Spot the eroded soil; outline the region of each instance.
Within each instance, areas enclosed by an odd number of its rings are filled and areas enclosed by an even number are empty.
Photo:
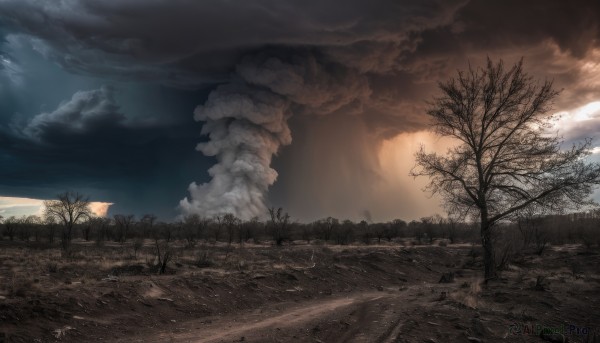
[[[358,246],[330,247],[298,244],[281,248],[258,245],[231,248],[206,246],[180,251],[167,275],[157,275],[146,263],[151,256],[142,254],[136,258],[126,257],[126,247],[82,247],[80,254],[64,258],[59,251],[2,242],[0,268],[0,342],[394,342],[542,342],[568,338],[570,342],[591,342],[599,340],[600,308],[600,253],[575,246],[559,247],[547,251],[543,256],[527,255],[516,258],[499,280],[483,285],[481,281],[481,260],[470,246]],[[567,328],[565,337],[554,335],[541,337],[527,328]],[[210,252],[210,263],[198,263],[198,251]],[[443,273],[453,273],[452,283],[438,283]],[[105,257],[114,248],[110,258]]]

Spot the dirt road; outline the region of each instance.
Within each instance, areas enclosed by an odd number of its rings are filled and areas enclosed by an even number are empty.
[[[230,316],[209,318],[183,323],[167,332],[144,337],[139,337],[138,341],[151,342],[184,342],[205,343],[228,342],[378,342],[396,342],[405,323],[414,324],[415,315],[422,314],[431,305],[418,300],[426,288],[428,296],[445,286],[428,284],[408,287],[401,289],[388,289],[376,292],[352,293],[299,303],[284,303]]]
[[[371,330],[376,330],[381,337],[375,342],[384,342],[388,332],[392,333],[395,327],[393,320],[389,318],[390,310],[401,298],[400,292],[372,292],[374,293],[355,294],[318,301],[311,301],[304,304],[283,304],[229,317],[208,319],[200,321],[185,323],[177,328],[176,332],[160,334],[145,340],[152,342],[189,342],[206,343],[243,341],[254,342],[277,341],[314,341],[311,334],[323,330],[325,326],[338,325],[347,327],[337,341],[342,342],[374,342]],[[382,311],[383,306],[388,309]]]

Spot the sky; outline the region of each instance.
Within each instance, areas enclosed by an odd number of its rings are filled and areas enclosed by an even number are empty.
[[[0,215],[5,216],[39,212],[39,200],[50,199],[69,189],[89,195],[92,201],[108,204],[108,214],[155,214],[165,221],[190,212],[208,216],[229,211],[243,218],[264,217],[269,206],[282,207],[296,220],[308,221],[329,216],[359,220],[415,219],[443,211],[438,200],[421,191],[427,181],[408,177],[419,145],[442,152],[449,144],[428,132],[427,101],[439,93],[437,84],[472,66],[483,66],[487,57],[510,66],[523,57],[525,70],[537,80],[551,79],[561,92],[552,109],[563,117],[555,126],[568,144],[589,137],[595,138],[591,160],[600,161],[600,3],[596,1],[502,1],[290,0],[202,1],[180,0],[0,0]]]

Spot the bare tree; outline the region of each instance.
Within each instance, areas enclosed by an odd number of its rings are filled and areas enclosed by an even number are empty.
[[[289,235],[288,230],[290,216],[287,212],[283,212],[283,208],[276,209],[273,207],[268,210],[270,218],[268,225],[268,229],[270,233],[272,238],[277,246],[281,246],[286,239]]]
[[[157,218],[155,215],[151,214],[144,214],[139,221],[139,225],[141,226],[142,230],[142,234],[143,238],[146,238],[152,235],[152,231],[155,221],[156,223]]]
[[[56,220],[54,217],[50,217],[46,216],[43,221],[43,223],[45,227],[45,232],[48,243],[53,244],[54,242],[55,237],[55,233],[57,226]]]
[[[316,232],[321,240],[325,242],[329,241],[331,238],[335,229],[339,224],[338,218],[328,217],[317,221],[313,223]]]
[[[62,244],[63,249],[67,250],[70,244],[72,238],[73,228],[76,224],[91,217],[92,213],[89,206],[89,199],[80,193],[67,191],[67,192],[57,195],[57,200],[50,200],[44,201],[45,215],[47,218],[52,217],[63,225]]]
[[[262,224],[259,219],[259,218],[255,216],[249,220],[241,223],[238,228],[239,232],[238,233],[239,244],[242,245],[250,239],[257,238],[258,231]]]
[[[232,214],[230,213],[226,213],[228,214],[223,215],[222,220],[223,225],[226,229],[228,242],[228,246],[229,246],[233,243],[235,234],[237,227],[241,224],[241,220],[236,217]]]
[[[134,223],[135,219],[135,215],[129,215],[115,214],[114,217],[114,222],[117,229],[117,233],[116,237],[117,241],[122,243],[126,241],[129,232]]]
[[[212,233],[214,237],[215,241],[215,243],[218,243],[222,233],[223,221],[223,216],[221,215],[215,215],[213,218],[212,223],[213,221],[212,229]]]
[[[186,241],[187,245],[191,248],[195,247],[202,231],[203,225],[202,227],[203,219],[197,214],[192,214],[184,217],[182,225],[183,225],[183,234]]]
[[[385,238],[390,242],[395,238],[399,236],[402,230],[406,228],[407,224],[406,222],[400,219],[394,219],[390,224],[390,225],[389,229],[385,232]]]
[[[553,116],[547,114],[557,93],[548,80],[541,84],[523,72],[522,60],[506,71],[502,62],[494,63],[489,58],[486,67],[481,69],[470,68],[465,72],[459,71],[457,77],[439,84],[443,94],[431,102],[428,112],[439,135],[453,138],[458,144],[448,150],[446,155],[425,152],[423,147],[416,154],[416,165],[411,172],[412,176],[426,176],[430,178],[429,191],[442,196],[449,211],[478,217],[480,221],[480,233],[484,250],[485,276],[486,280],[496,276],[491,230],[499,222],[515,212],[533,204],[553,210],[580,207],[590,203],[588,197],[595,185],[600,184],[600,165],[596,163],[586,163],[583,158],[588,155],[591,142],[587,140],[567,150],[561,150],[562,141],[551,131]]]
[[[105,239],[107,238],[108,232],[107,232],[111,222],[110,218],[100,217],[92,217],[85,223],[90,226],[91,230],[95,235],[95,241],[96,245],[100,246],[104,244]]]
[[[17,232],[18,220],[15,216],[12,216],[4,220],[5,229],[4,232],[5,235],[8,236],[10,241],[13,241],[16,233]]]
[[[31,235],[33,234],[35,241],[39,243],[40,237],[40,228],[42,221],[40,217],[36,215],[30,215],[22,219],[21,240],[29,241]]]
[[[533,205],[515,212],[515,220],[517,224],[517,227],[523,239],[523,244],[524,248],[528,248],[534,239],[535,233],[538,230],[541,223],[541,214],[538,213],[535,205]]]
[[[445,225],[446,235],[450,243],[451,244],[455,243],[457,239],[457,227],[459,223],[459,221],[451,212],[445,220]]]

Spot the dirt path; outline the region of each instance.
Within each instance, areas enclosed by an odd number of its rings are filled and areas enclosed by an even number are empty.
[[[344,342],[352,342],[373,341],[369,326],[376,326],[379,331],[387,336],[393,333],[397,325],[393,326],[390,330],[386,330],[389,324],[384,319],[386,311],[380,312],[380,305],[398,303],[402,297],[402,293],[397,292],[375,292],[351,294],[341,297],[336,297],[323,300],[312,300],[302,304],[288,303],[270,306],[247,313],[218,318],[211,318],[183,323],[169,333],[164,332],[150,337],[139,338],[140,341],[153,342],[190,342],[203,343],[244,341],[249,342],[284,341],[288,338],[295,341],[315,341],[311,336],[321,330],[333,331],[331,327],[324,327],[333,324],[340,324],[342,329],[335,341]],[[385,339],[377,341],[385,342]]]
[[[291,309],[286,310],[281,314],[266,318],[261,314],[244,323],[217,323],[216,327],[210,329],[201,333],[197,343],[208,343],[228,340],[247,336],[267,328],[275,327],[280,329],[294,328],[307,322],[312,321],[330,314],[335,311],[347,306],[370,299],[380,298],[382,296],[366,295],[348,297],[335,299],[324,302],[313,303],[299,308]],[[232,327],[225,330],[223,324]]]
[[[346,295],[297,303],[286,303],[271,305],[249,312],[226,316],[207,318],[174,325],[169,332],[165,331],[144,337],[135,337],[129,341],[160,342],[185,342],[204,343],[227,342],[286,342],[290,341],[301,342],[377,342],[384,343],[396,341],[405,321],[425,306],[422,301],[417,301],[415,294],[421,291],[419,287],[411,287],[403,291],[394,290],[360,293],[350,293]]]

